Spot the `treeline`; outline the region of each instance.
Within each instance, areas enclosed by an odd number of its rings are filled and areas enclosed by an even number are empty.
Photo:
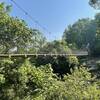
[[[64,30],[63,40],[65,40],[71,48],[76,48],[80,49],[82,48],[90,51],[88,52],[92,54],[90,55],[100,55],[100,51],[99,53],[100,49],[100,13],[99,13],[97,14],[96,15],[94,19],[84,18],[86,19],[80,19],[72,25],[69,25],[68,28],[66,28],[65,32]]]

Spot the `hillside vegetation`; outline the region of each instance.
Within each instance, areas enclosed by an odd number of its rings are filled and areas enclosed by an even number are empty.
[[[73,50],[87,50],[89,54],[89,56],[84,58],[80,57],[72,56],[44,56],[28,57],[30,58],[24,57],[12,57],[4,58],[0,57],[0,100],[100,100],[100,45],[100,13],[96,14],[94,19],[84,18],[85,19],[80,19],[72,25],[69,25],[65,30],[63,34],[63,36],[61,40],[55,40],[51,42],[48,42],[43,34],[37,29],[35,29],[29,28],[25,21],[20,19],[17,17],[13,17],[9,15],[11,8],[11,6],[7,5],[4,3],[0,3],[0,54],[22,54],[33,53],[33,54],[37,53],[41,54],[42,53],[51,54],[51,53],[55,54],[59,53],[61,54],[66,53],[71,54]],[[95,7],[98,2],[94,0],[90,0],[90,5],[94,7]]]

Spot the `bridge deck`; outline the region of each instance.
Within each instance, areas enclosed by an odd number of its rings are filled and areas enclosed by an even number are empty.
[[[0,54],[0,57],[26,57],[39,56],[88,56],[88,53],[80,54],[81,53],[77,54]]]

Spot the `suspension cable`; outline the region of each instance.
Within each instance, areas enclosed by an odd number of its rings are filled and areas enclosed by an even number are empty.
[[[41,30],[42,28],[45,32],[49,33],[50,36],[51,32],[45,27],[41,24],[40,23],[40,22],[36,20],[23,8],[16,2],[14,1],[16,0],[9,0],[12,2],[16,5],[17,9],[18,8],[27,16],[35,23],[40,27],[41,27]]]

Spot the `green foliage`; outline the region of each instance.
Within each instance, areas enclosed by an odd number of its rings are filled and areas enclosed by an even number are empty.
[[[79,63],[77,57],[74,56],[70,56],[68,59],[69,64],[73,64],[78,65]]]
[[[63,81],[54,74],[52,68],[50,64],[44,66],[38,67],[35,66],[30,63],[28,59],[24,60],[24,62],[22,63],[18,63],[17,61],[17,66],[15,60],[7,59],[1,59],[0,62],[0,99],[3,100],[67,100],[77,100],[77,99],[81,100],[85,99],[88,100],[88,99],[99,100],[100,98],[100,85],[99,81],[95,82],[93,77],[92,79],[90,74],[87,69],[83,68],[75,69],[71,71],[72,73],[73,74],[68,74],[65,76],[64,77]]]
[[[30,61],[34,63],[34,65],[39,66],[48,64],[52,64],[51,65],[53,69],[53,72],[58,74],[58,76],[63,77],[63,75],[67,73],[71,73],[70,70],[71,68],[75,69],[73,68],[79,64],[78,59],[74,56],[68,56],[70,57],[62,56],[40,56],[39,57],[38,56],[34,62],[33,59],[35,58],[30,59],[32,60]]]
[[[46,43],[39,51],[39,53],[40,53],[44,54],[42,53],[47,54],[45,53],[50,54],[64,54],[71,53],[71,51],[68,47],[66,42],[61,40],[62,41],[60,41],[54,40],[56,41]]]
[[[46,96],[46,100],[84,100],[82,99],[88,100],[92,99],[95,100],[99,100],[100,98],[100,88],[98,88],[98,86],[96,82],[91,83],[91,81],[94,81],[94,78],[91,78],[91,74],[89,73],[87,69],[83,68],[79,68],[81,69],[75,69],[71,75],[68,75],[64,77],[64,81],[57,81],[57,83],[55,82],[56,83],[55,86],[54,86],[49,89],[48,90]]]
[[[42,33],[35,29],[33,29],[29,28],[25,22],[26,21],[21,20],[16,17],[16,18],[9,16],[9,14],[6,10],[5,12],[5,9],[8,10],[11,8],[9,6],[5,6],[4,2],[3,4],[2,2],[0,5],[0,53],[28,53],[28,52],[32,53],[32,49],[35,54],[39,48],[44,44],[45,40],[45,39]]]
[[[41,68],[37,68],[30,63],[27,59],[23,63],[18,65],[18,62],[16,67],[15,64],[16,66],[15,62],[9,59],[2,59],[0,62],[0,90],[1,96],[0,94],[0,99],[5,100],[22,100],[20,99],[25,100],[30,99],[34,97],[35,98],[36,96],[36,98],[41,95],[41,93],[45,90],[46,86],[49,86],[48,81],[50,82],[51,80],[51,83],[53,79],[52,78],[53,74],[51,69],[50,66],[51,65],[46,65],[45,67],[41,66]]]
[[[83,99],[87,100],[91,99],[95,100],[99,100],[100,98],[100,89],[98,89],[98,87],[96,83],[96,82],[91,83],[93,82],[91,81],[94,81],[94,78],[91,78],[91,75],[86,68],[80,68],[73,71],[75,72],[72,72],[72,75],[65,76],[65,84],[67,88],[66,95],[67,93],[68,100],[71,100],[69,99],[74,100],[78,100],[76,99],[80,100],[84,100]]]
[[[98,61],[97,60],[96,65],[99,71],[100,69],[100,61]]]
[[[67,57],[63,56],[56,56],[58,57],[52,56],[40,56],[38,57],[29,59],[19,58],[18,59],[12,58],[0,58],[0,100],[100,100],[100,80],[96,80],[88,71],[88,69],[81,67],[83,66],[78,66],[79,64],[77,57],[71,56]],[[9,16],[10,6],[6,6],[5,3],[0,3],[0,53],[47,53],[51,54],[52,53],[56,54],[57,53],[62,53],[60,54],[66,53],[71,54],[71,51],[67,45],[68,45],[72,48],[78,48],[85,47],[88,43],[92,44],[92,48],[93,53],[98,54],[99,54],[100,48],[100,14],[96,15],[95,20],[85,19],[80,20],[71,26],[70,26],[66,29],[64,33],[63,40],[59,41],[48,42],[46,43],[45,38],[44,38],[42,33],[35,29],[30,29],[24,21],[19,19],[16,16],[16,18]],[[98,65],[99,67],[99,62]]]
[[[89,73],[87,69],[83,68],[78,69],[74,70],[74,72],[70,75],[68,75],[64,77],[64,81],[62,82],[58,81],[56,84],[56,88],[55,85],[52,89],[51,87],[49,91],[49,88],[46,96],[46,100],[84,100],[82,99],[88,100],[92,99],[95,100],[99,100],[100,98],[100,88],[98,88],[98,86],[96,82],[91,83],[91,81],[94,81],[94,78],[91,78],[91,74]]]
[[[74,50],[75,49],[81,49],[86,50],[90,53],[88,54],[95,55],[100,55],[100,51],[99,53],[100,49],[100,13],[99,13],[95,16],[94,20],[86,19],[81,19],[76,22],[72,25],[70,26],[66,29],[65,30],[64,34],[63,35],[63,40],[65,40],[70,48]]]
[[[72,49],[73,47],[73,46],[80,49],[81,48],[86,48],[86,47],[88,43],[91,44],[92,44],[95,38],[96,28],[96,26],[95,21],[91,20],[87,18],[88,19],[80,19],[71,26],[71,25],[66,29],[65,30],[63,36],[63,40],[65,40],[69,45],[72,44]]]
[[[96,55],[100,55],[100,51],[99,53],[100,49],[100,13],[97,13],[95,17],[96,26],[97,26],[95,34],[96,34],[95,37],[94,41],[91,46],[91,52],[92,54],[98,56]]]
[[[1,3],[0,4],[0,12],[4,12],[9,13],[11,10],[11,5],[5,5],[5,3],[3,2]]]
[[[48,64],[50,63],[52,66],[54,73],[58,73],[58,76],[63,76],[63,74],[70,73],[70,68],[73,67],[78,64],[78,62],[77,58],[73,57],[67,57],[61,56],[40,56],[36,58],[36,66],[38,66]],[[54,40],[56,41],[46,43],[43,47],[43,49],[42,47],[39,51],[39,53],[46,54],[71,54],[71,51],[68,47],[66,42],[61,40],[62,41],[58,41]],[[73,61],[71,63],[71,58],[72,58]]]
[[[100,0],[89,0],[89,4],[94,8],[96,9],[100,9]]]
[[[0,85],[5,83],[5,79],[3,74],[0,74]]]

